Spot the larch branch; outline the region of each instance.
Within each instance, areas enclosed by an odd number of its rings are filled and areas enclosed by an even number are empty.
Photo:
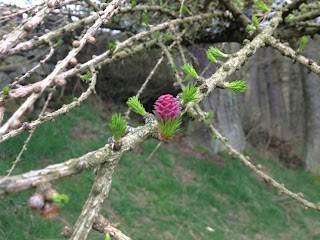
[[[320,204],[313,203],[305,199],[302,193],[301,192],[297,193],[295,193],[286,188],[285,185],[278,182],[273,178],[268,175],[261,170],[261,166],[258,165],[256,166],[251,163],[249,157],[243,155],[233,148],[232,146],[226,138],[220,134],[220,133],[211,123],[209,126],[212,133],[216,135],[219,140],[223,143],[229,152],[230,155],[235,157],[239,159],[244,165],[248,167],[259,176],[267,182],[271,184],[273,187],[277,189],[282,193],[288,196],[298,202],[309,208],[311,208],[315,210],[320,211]],[[205,116],[202,110],[197,106],[196,105],[196,110],[199,115],[199,120],[205,121]]]
[[[56,30],[53,30],[41,36],[37,40],[33,39],[25,42],[20,43],[16,46],[8,51],[7,55],[12,55],[21,53],[21,52],[29,50],[39,46],[49,41],[53,41],[60,38],[67,33],[71,32],[86,25],[91,24],[99,18],[99,14],[97,13],[79,20],[75,22],[70,23]],[[169,9],[163,8],[159,6],[140,5],[133,8],[129,7],[123,7],[119,8],[119,13],[128,13],[136,11],[160,11],[172,17],[177,18],[176,14],[170,11]]]
[[[297,10],[300,6],[302,4],[307,2],[307,0],[294,0],[287,6],[286,7],[284,11],[283,10],[282,18],[285,19],[288,15],[292,13],[292,11]]]
[[[285,56],[290,58],[300,63],[306,67],[306,68],[320,76],[320,66],[313,60],[305,57],[299,53],[288,46],[280,42],[280,40],[278,40],[271,36],[266,36],[265,39],[266,44],[267,44],[274,48],[280,52]]]
[[[320,16],[320,11],[316,10],[309,12],[298,15],[292,18],[289,18],[285,19],[285,23],[294,23],[310,20],[314,19]]]
[[[234,18],[234,19],[239,20],[239,21],[244,29],[250,22],[250,20],[236,4],[234,1],[223,0],[219,0],[219,1],[223,6],[231,12]]]
[[[108,234],[112,237],[118,240],[131,240],[131,238],[122,233],[120,230],[115,227],[106,219],[100,214],[99,214],[94,221],[92,228],[97,231],[101,233]]]
[[[53,8],[49,8],[48,6],[44,6],[37,14],[28,20],[28,21],[6,36],[6,38],[0,41],[0,59],[3,59],[6,55],[9,50],[14,46],[22,39],[29,34],[32,30],[38,26],[47,15],[51,12]]]
[[[46,168],[38,170],[34,170],[23,174],[9,177],[4,177],[0,178],[0,198],[32,188],[38,186],[38,185],[78,174],[86,170],[90,170],[106,162],[112,162],[125,152],[129,151],[139,144],[153,136],[157,131],[157,123],[154,121],[147,124],[143,127],[139,127],[135,129],[132,128],[130,133],[121,139],[122,146],[120,151],[111,151],[109,144],[108,144],[101,148],[86,154],[80,157],[71,159],[67,161],[60,163],[48,166]]]
[[[84,205],[81,213],[73,229],[73,233],[69,240],[86,240],[88,235],[92,229],[93,224],[100,211],[101,205],[108,196],[112,181],[112,176],[115,169],[123,153],[121,153],[112,161],[101,164],[96,172],[96,178],[88,197]]]
[[[107,21],[115,14],[117,10],[120,5],[124,4],[125,0],[113,0],[107,7],[104,11],[102,16],[96,20],[94,24],[89,28],[84,36],[79,41],[79,45],[73,48],[63,60],[57,64],[55,68],[42,82],[40,87],[41,87],[39,92],[33,92],[26,100],[13,114],[8,120],[0,129],[0,136],[6,133],[13,121],[20,118],[27,109],[41,96],[45,89],[51,85],[58,74],[69,64],[70,60],[76,56],[81,50],[85,45],[87,43],[87,39],[95,34],[98,28],[99,28],[103,21]]]

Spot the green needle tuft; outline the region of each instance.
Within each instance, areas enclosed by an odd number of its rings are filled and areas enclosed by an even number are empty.
[[[246,84],[245,81],[239,80],[232,82],[227,84],[226,87],[235,92],[245,92],[246,88]]]
[[[217,48],[213,47],[210,47],[207,51],[207,56],[209,52],[210,53],[214,56],[212,57],[219,58],[217,57],[223,58],[227,58],[228,56]]]
[[[132,111],[142,116],[145,116],[147,113],[145,109],[141,103],[135,95],[134,97],[130,97],[127,102],[126,102],[128,106],[132,109]]]
[[[194,102],[197,101],[197,88],[189,84],[185,87],[185,88],[182,93],[182,97],[181,97],[183,101],[183,104],[186,104],[190,102]]]
[[[306,36],[302,36],[300,40],[299,51],[302,51],[305,47],[308,42],[308,38]]]
[[[196,71],[192,65],[188,63],[187,63],[183,65],[182,70],[188,75],[195,79],[199,79],[197,78],[199,77]]]
[[[160,117],[156,118],[158,119],[158,123],[159,125],[161,138],[165,141],[170,139],[179,129],[179,128],[182,123],[181,116],[178,117],[174,119],[170,119],[164,124],[161,118]]]
[[[127,124],[126,120],[120,115],[122,114],[116,113],[112,115],[111,122],[109,125],[110,128],[113,134],[114,139],[115,141],[119,141],[126,130]]]

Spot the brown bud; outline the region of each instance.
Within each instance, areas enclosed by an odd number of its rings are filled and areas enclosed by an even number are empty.
[[[96,42],[96,38],[92,36],[90,36],[87,38],[87,42],[91,44],[95,44]]]
[[[72,58],[71,58],[69,62],[72,66],[76,66],[78,64],[78,60],[74,57]]]
[[[66,80],[63,78],[55,80],[55,84],[60,87],[64,87],[66,84]]]
[[[106,3],[102,3],[100,6],[101,10],[105,10],[105,8],[106,8],[108,4]]]
[[[72,46],[76,48],[80,47],[80,42],[76,40],[74,41],[73,41],[72,45],[74,45]]]
[[[117,141],[113,141],[110,145],[110,147],[109,145],[110,149],[115,150],[113,151],[117,151],[121,149],[122,143]]]
[[[88,165],[86,161],[81,161],[77,163],[75,167],[75,168],[77,171],[81,171],[88,168]]]
[[[43,195],[39,193],[36,193],[30,197],[28,201],[28,205],[31,209],[35,210],[40,209],[44,206],[45,203]]]
[[[55,0],[54,5],[55,8],[60,8],[60,0]]]
[[[69,227],[67,226],[66,226],[62,229],[61,233],[64,238],[70,238],[72,235],[73,230]]]
[[[33,90],[34,93],[40,93],[42,89],[40,85],[38,85],[34,87]]]
[[[20,128],[22,124],[21,123],[19,119],[14,119],[12,123],[11,123],[9,127],[12,131],[13,130]]]
[[[49,8],[53,8],[54,7],[54,3],[53,5],[52,1],[49,1],[47,4],[47,5]]]
[[[32,31],[34,27],[32,23],[28,22],[24,24],[23,29],[27,32],[31,32]]]
[[[170,24],[169,27],[170,32],[173,33],[175,32],[175,26],[172,24]]]
[[[52,202],[46,202],[39,216],[42,218],[48,219],[52,219],[53,218],[57,215],[60,210],[59,206],[56,204]]]
[[[28,122],[24,122],[22,126],[24,130],[30,130],[31,128],[30,124]]]
[[[296,194],[301,198],[304,198],[304,194],[300,192]]]
[[[58,193],[55,189],[51,188],[47,190],[46,190],[44,194],[44,199],[48,201],[53,201],[54,194],[55,195]]]

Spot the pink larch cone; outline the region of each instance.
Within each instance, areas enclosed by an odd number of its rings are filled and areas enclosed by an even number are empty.
[[[154,107],[155,109],[156,114],[161,118],[164,124],[168,121],[168,120],[177,118],[180,114],[180,105],[179,103],[173,96],[169,94],[165,94],[165,95],[160,96],[155,103]]]

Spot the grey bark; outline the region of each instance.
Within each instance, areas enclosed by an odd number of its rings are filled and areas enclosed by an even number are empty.
[[[306,168],[316,175],[320,175],[320,120],[320,80],[318,76],[313,73],[309,73],[311,74],[304,74],[303,83],[304,88],[305,92],[305,101],[306,99],[305,112],[306,119],[305,128],[305,162]],[[316,60],[319,59],[318,52],[316,49],[319,49],[319,41],[310,41],[306,54],[311,58]],[[302,70],[305,73],[305,69]]]

